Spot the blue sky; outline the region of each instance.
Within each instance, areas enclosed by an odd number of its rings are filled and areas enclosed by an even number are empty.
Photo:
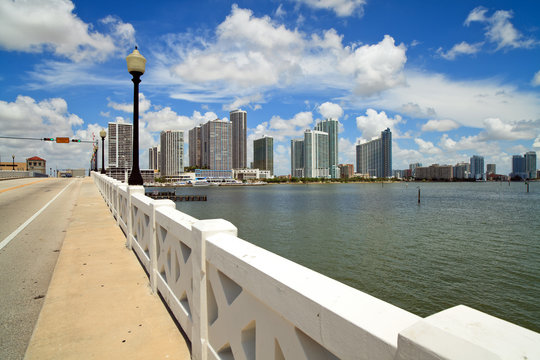
[[[229,110],[239,108],[248,111],[248,163],[252,158],[252,140],[267,135],[273,136],[275,174],[290,173],[290,138],[302,138],[303,131],[327,116],[340,119],[339,153],[341,163],[355,163],[355,144],[372,139],[389,126],[393,133],[393,169],[404,169],[412,162],[450,164],[468,160],[473,154],[484,155],[486,163],[497,163],[497,173],[511,172],[511,155],[540,149],[540,7],[539,1],[390,1],[344,0],[224,1],[218,0],[135,2],[118,1],[0,0],[0,135],[30,137],[63,136],[90,139],[112,120],[132,121],[132,84],[124,60],[136,44],[148,62],[140,87],[140,128],[141,168],[148,167],[147,148],[158,143],[158,132],[165,129],[189,130],[196,125],[217,118],[228,118]],[[90,144],[64,144],[0,139],[0,161],[10,161],[13,153],[18,161],[36,155],[47,159],[49,168],[88,167],[91,151]]]

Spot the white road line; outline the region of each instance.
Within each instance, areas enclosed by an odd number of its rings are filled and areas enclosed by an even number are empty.
[[[65,187],[52,199],[43,207],[38,211],[24,223],[20,226],[0,243],[0,250],[1,250],[15,237],[27,226],[38,216],[68,188],[73,182],[72,181]]]

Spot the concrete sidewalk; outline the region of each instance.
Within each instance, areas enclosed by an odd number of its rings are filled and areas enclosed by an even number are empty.
[[[135,254],[125,247],[125,237],[119,228],[93,182],[90,178],[84,178],[78,200],[73,213],[45,300],[25,356],[26,359],[190,359],[190,353],[186,342],[158,296],[151,292],[148,279]]]

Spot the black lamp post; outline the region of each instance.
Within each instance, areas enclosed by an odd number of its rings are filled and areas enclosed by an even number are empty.
[[[139,89],[140,77],[144,74],[146,59],[141,55],[136,46],[135,49],[126,59],[129,73],[133,76],[132,80],[134,84],[133,116],[133,153],[132,157],[133,161],[131,174],[128,180],[128,185],[143,185],[143,181],[139,166]]]
[[[97,172],[98,172],[98,157],[97,159],[98,153],[98,141],[96,141],[94,151],[94,171]]]
[[[12,166],[12,171],[16,170],[15,169],[14,158],[15,160],[15,156],[13,153],[12,157],[13,161]]]
[[[104,165],[104,141],[106,136],[106,132],[103,128],[100,132],[100,136],[102,140],[102,164],[101,173],[104,174],[105,174]]]

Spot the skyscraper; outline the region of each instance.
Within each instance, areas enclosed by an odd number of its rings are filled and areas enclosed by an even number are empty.
[[[161,176],[171,177],[173,176],[177,176],[183,173],[184,143],[184,132],[180,130],[167,130],[160,133],[161,162],[160,167]]]
[[[496,164],[487,164],[486,167],[486,173],[489,174],[496,174]]]
[[[512,160],[512,170],[511,177],[519,177],[523,179],[527,178],[526,174],[525,167],[525,159],[523,156],[519,155],[513,155]]]
[[[291,139],[291,176],[300,178],[304,177],[304,140]]]
[[[153,147],[149,148],[149,169],[158,170],[159,170],[160,158],[160,153],[158,145]]]
[[[247,112],[240,110],[235,110],[230,112],[230,121],[232,125],[232,168],[237,169],[242,169],[247,167],[247,144],[246,140],[247,128]]]
[[[530,151],[526,153],[525,153],[524,157],[525,165],[525,172],[527,176],[527,178],[532,179],[536,179],[537,161],[536,151]]]
[[[254,140],[253,147],[254,152],[253,153],[253,167],[262,170],[269,170],[271,175],[273,175],[273,138],[266,136],[262,138]]]
[[[114,168],[131,170],[132,166],[133,132],[133,126],[131,123],[113,122],[108,122],[108,160],[109,168]]]
[[[392,145],[391,132],[388,127],[387,129],[381,132],[381,137],[356,146],[356,160],[357,172],[361,174],[366,174],[371,177],[384,178],[392,177]]]
[[[329,169],[329,174],[331,178],[339,178],[340,176],[338,165],[338,139],[339,123],[337,119],[330,118],[320,122],[315,126],[315,130],[316,130],[328,133],[328,153],[329,159],[328,163]]]
[[[310,178],[329,178],[329,158],[328,154],[329,150],[328,143],[328,133],[316,130],[309,130],[309,129],[304,132],[304,176]]]
[[[482,156],[474,155],[470,158],[470,164],[471,178],[473,179],[480,180],[484,179],[484,173],[485,175],[484,166],[484,159]]]
[[[189,131],[189,162],[190,166],[201,167],[201,126],[197,126]]]
[[[230,122],[218,119],[215,120],[209,121],[201,126],[201,167],[207,167],[212,170],[232,170],[232,127]]]

